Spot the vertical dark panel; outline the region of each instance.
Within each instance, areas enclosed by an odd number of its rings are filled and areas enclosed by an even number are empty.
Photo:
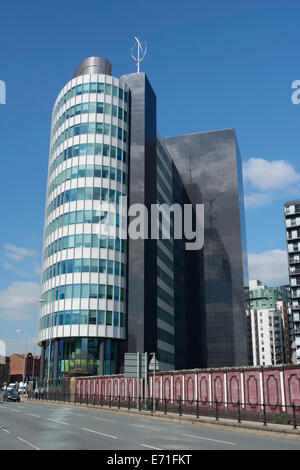
[[[151,204],[156,203],[156,97],[144,73],[132,74],[121,77],[130,89],[130,146],[129,179],[129,204],[145,204],[149,210]],[[149,240],[128,240],[128,294],[127,301],[128,323],[128,352],[144,351],[151,352],[156,350],[156,299],[157,295],[156,278],[156,242]],[[124,346],[120,350],[120,361],[124,353]]]

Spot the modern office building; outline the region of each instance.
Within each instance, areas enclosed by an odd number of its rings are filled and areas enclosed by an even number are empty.
[[[288,257],[289,273],[291,296],[291,307],[293,316],[295,340],[294,345],[295,353],[293,362],[300,363],[300,199],[296,200],[290,201],[284,204],[284,211],[286,235]]]
[[[91,57],[83,62],[58,95],[53,109],[46,203],[39,341],[41,348],[41,382],[60,380],[63,373],[76,369],[91,374],[109,374],[123,371],[124,352],[155,352],[162,370],[194,367],[248,365],[246,319],[243,292],[247,277],[240,158],[233,130],[199,134],[191,140],[196,178],[192,180],[180,158],[192,153],[185,147],[178,153],[170,139],[161,139],[157,132],[156,115],[156,96],[145,74],[140,72],[113,78],[111,64],[105,58]],[[151,233],[154,225],[151,215],[152,205],[183,206],[192,203],[192,216],[195,223],[195,206],[203,202],[207,206],[204,249],[187,250],[185,236],[179,239],[174,236],[175,215],[171,210],[170,237],[164,237],[164,216],[159,217],[158,237],[124,237],[123,224],[130,225],[137,217],[137,205],[146,207],[146,215],[139,230]],[[126,213],[121,202],[126,195],[127,201]],[[215,181],[213,186],[208,180],[207,174]]]
[[[243,185],[240,154],[234,129],[205,132],[162,139],[168,150],[181,176],[190,198],[194,204],[200,202],[200,192],[205,208],[205,224],[203,257],[204,275],[203,286],[199,287],[203,301],[202,306],[205,322],[204,341],[206,364],[210,367],[241,365],[248,365],[251,355],[247,340],[247,328],[244,298],[244,288],[248,286],[248,271],[244,208]],[[197,187],[198,191],[193,190]]]
[[[293,327],[290,306],[290,294],[289,289],[283,286],[277,287],[271,287],[264,285],[260,280],[249,280],[249,290],[246,291],[246,301],[248,309],[248,314],[250,321],[250,325],[252,344],[253,365],[274,365],[292,362]]]

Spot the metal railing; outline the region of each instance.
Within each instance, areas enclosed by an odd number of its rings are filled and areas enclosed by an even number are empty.
[[[28,399],[64,403],[72,403],[90,406],[91,407],[104,407],[130,410],[135,408],[139,411],[145,410],[152,414],[158,412],[164,413],[166,415],[169,413],[176,414],[180,416],[187,415],[199,418],[200,416],[211,417],[217,421],[221,418],[237,420],[238,424],[244,421],[261,422],[265,427],[269,423],[275,424],[290,425],[296,430],[300,424],[300,406],[293,403],[285,406],[266,403],[243,403],[239,401],[233,402],[199,400],[183,400],[180,396],[174,399],[162,398],[149,398],[145,400],[141,397],[130,396],[125,398],[119,395],[89,394],[72,394],[58,390],[45,391],[29,392]]]

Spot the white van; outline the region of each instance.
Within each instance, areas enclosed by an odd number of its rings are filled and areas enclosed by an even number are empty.
[[[20,395],[21,394],[25,394],[26,392],[26,383],[20,382],[18,391]]]
[[[14,390],[15,386],[15,383],[10,383],[7,387],[7,391],[12,390]]]

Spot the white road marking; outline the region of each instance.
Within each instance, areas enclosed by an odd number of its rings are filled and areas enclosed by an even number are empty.
[[[25,413],[26,415],[38,418],[41,416],[38,415],[29,413]]]
[[[155,428],[147,426],[140,425],[134,424],[130,424],[130,426],[139,427],[137,428],[142,428],[155,431],[161,431],[161,429],[157,428]]]
[[[143,444],[141,444],[141,446],[152,449],[157,450],[162,450],[162,449],[147,445]]]
[[[113,423],[115,423],[115,421],[104,418],[97,417],[93,417],[93,419],[101,420]]]
[[[1,428],[4,432],[9,433],[10,433],[10,431],[4,428]]]
[[[36,450],[40,450],[39,448],[28,442],[20,437],[17,437],[17,439],[25,443]]]
[[[81,428],[82,430],[98,434],[104,436],[109,437],[114,439],[118,439],[118,437],[114,436],[113,436],[106,434],[96,431],[85,428]]]
[[[204,437],[191,435],[187,434],[180,434],[183,436],[193,438],[205,440],[221,443],[231,445],[238,445],[235,443],[224,441],[213,439],[208,438]]]
[[[55,422],[61,424],[68,425],[68,426],[71,424],[67,423],[57,420],[48,418],[49,421]]]

